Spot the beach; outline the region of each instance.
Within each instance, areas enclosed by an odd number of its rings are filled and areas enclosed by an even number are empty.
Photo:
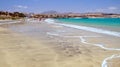
[[[119,60],[120,62],[120,47],[119,43],[120,37],[113,36],[89,31],[77,29],[65,26],[66,25],[60,24],[52,23],[53,21],[52,20],[48,22],[44,21],[31,20],[27,20],[27,22],[23,23],[8,24],[0,25],[0,67],[119,67],[120,65]]]

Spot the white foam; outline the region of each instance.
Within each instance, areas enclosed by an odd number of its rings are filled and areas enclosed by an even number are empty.
[[[74,25],[68,24],[58,24],[60,25],[67,26],[65,27],[70,27],[83,30],[90,31],[92,32],[105,34],[115,36],[120,37],[120,33],[118,32],[110,31],[101,29],[89,27],[83,26]]]
[[[53,23],[56,22],[52,19],[45,19],[44,21],[48,23]]]
[[[33,19],[35,18],[27,19],[29,18],[25,19],[25,22],[31,23],[35,23],[42,22],[38,19]]]
[[[45,22],[50,23],[54,23],[60,25],[73,28],[78,29],[89,31],[93,32],[98,33],[109,35],[113,36],[120,37],[120,32],[116,32],[107,30],[100,29],[91,27],[81,26],[69,24],[56,23],[55,22],[55,20],[51,19],[46,19]]]
[[[62,33],[67,32],[63,30],[58,30],[55,32]]]
[[[107,61],[112,59],[115,58],[120,58],[120,55],[113,55],[104,59],[101,66],[104,67],[108,67],[107,63],[109,63]]]
[[[85,44],[89,44],[97,46],[103,48],[101,49],[112,50],[120,51],[120,49],[114,48],[108,48],[103,46],[105,45],[101,44],[94,44],[86,42],[86,40],[81,36],[80,35],[81,42]],[[105,58],[102,63],[101,67],[108,67],[107,63],[109,63],[107,61],[112,59],[115,58],[120,58],[120,55],[112,55],[112,56]]]
[[[16,23],[20,23],[22,21],[9,21],[11,22],[6,22],[0,23],[0,25],[3,24],[7,24]]]
[[[82,37],[84,36],[80,36],[81,42],[85,44],[88,44],[100,47],[101,48],[107,50],[113,50],[120,51],[120,49],[118,48],[108,48],[106,47],[102,44],[97,44],[89,43],[85,40],[86,39]]]
[[[120,51],[119,47],[118,49],[116,48],[107,48],[102,45],[104,44],[93,44],[95,45],[107,50],[115,50]]]
[[[118,32],[111,31],[99,29],[97,28],[88,27],[84,26],[73,25],[69,24],[65,24],[57,23],[58,25],[67,26],[65,27],[70,27],[83,30],[94,32],[98,33],[107,34],[108,35],[120,37],[120,33]],[[107,50],[111,50],[120,51],[120,49],[114,48],[108,48],[106,47],[102,44],[94,44],[86,42],[87,41],[83,38],[86,37],[93,37],[91,36],[63,36],[66,37],[79,37],[82,43],[87,44],[89,44],[100,47],[101,48]],[[104,59],[101,65],[101,67],[108,67],[107,63],[109,63],[107,61],[112,59],[115,58],[120,58],[120,55],[113,55]],[[51,21],[53,19],[50,19],[50,23],[52,22],[53,23],[56,21]],[[52,34],[52,35],[56,35],[57,34]],[[46,21],[49,22],[49,20]],[[92,36],[95,37],[97,36]],[[59,35],[57,35],[57,36],[58,36]]]
[[[81,42],[81,43],[93,45],[101,48],[107,50],[113,50],[120,51],[120,49],[118,48],[108,48],[103,45],[105,44],[95,44],[87,42],[85,38],[83,37],[100,37],[98,36],[61,36],[63,37],[71,37],[80,38]],[[59,34],[50,32],[47,32],[48,35],[56,36],[60,36]]]
[[[115,50],[120,51],[120,49],[114,48],[108,48],[106,47],[102,44],[94,44],[86,42],[86,39],[83,37],[99,37],[97,36],[62,36],[65,37],[79,37],[82,43],[87,44],[88,44],[100,47],[101,48],[107,50]],[[113,55],[104,59],[101,65],[101,67],[108,67],[108,62],[107,61],[112,59],[115,58],[120,58],[120,55]],[[47,32],[48,35],[59,36],[60,36],[60,35],[53,33]]]
[[[93,45],[101,48],[107,50],[113,50],[120,51],[120,49],[114,48],[108,48],[106,47],[102,44],[95,44],[87,42],[85,38],[83,37],[99,37],[97,36],[62,36],[65,37],[79,37],[82,43],[87,44]],[[101,67],[108,67],[107,63],[109,63],[107,61],[112,59],[115,58],[120,58],[120,55],[113,55],[104,59],[101,65]],[[61,36],[58,34],[47,32],[48,35],[57,36]]]
[[[88,44],[85,39],[81,36],[80,38],[82,43]]]
[[[47,31],[47,35],[58,36],[59,36],[59,34],[48,32]]]

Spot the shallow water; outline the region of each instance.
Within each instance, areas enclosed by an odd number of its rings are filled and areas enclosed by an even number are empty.
[[[62,23],[73,24],[77,25],[81,25],[85,26],[98,28],[108,30],[120,32],[120,18],[76,18],[78,19],[74,18],[64,18],[62,19],[55,19],[59,22]]]

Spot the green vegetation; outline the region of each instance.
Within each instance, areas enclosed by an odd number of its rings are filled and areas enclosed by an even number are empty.
[[[0,11],[0,20],[10,19],[14,20],[26,17],[27,16],[23,13],[17,12],[6,12],[8,11],[4,12],[5,11]]]

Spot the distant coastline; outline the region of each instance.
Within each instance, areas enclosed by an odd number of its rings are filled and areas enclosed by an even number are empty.
[[[61,14],[57,13],[52,14],[48,13],[49,14],[33,14],[29,17],[38,18],[86,18],[84,19],[89,18],[120,18],[120,14],[116,14],[104,13],[86,13],[82,14],[78,13],[65,13]]]
[[[83,19],[92,18],[120,18],[120,14],[105,13],[83,13],[85,14],[77,13],[44,13],[46,14],[42,13],[40,14],[28,13],[14,12],[0,11],[0,20],[13,19],[11,20],[19,19],[27,17],[32,18],[37,18],[41,20],[41,19],[52,18],[85,18]]]

